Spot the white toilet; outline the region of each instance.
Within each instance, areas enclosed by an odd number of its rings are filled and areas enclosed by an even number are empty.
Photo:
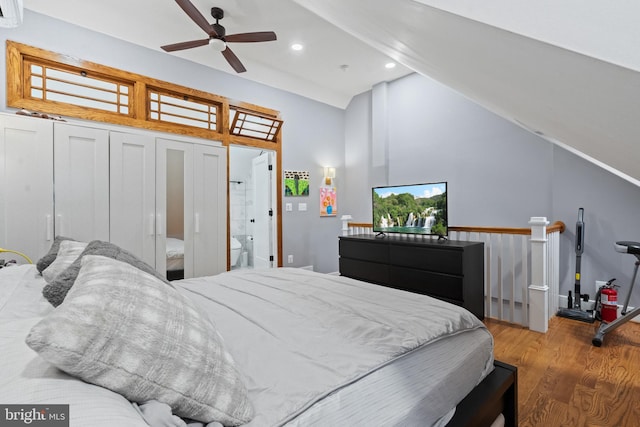
[[[231,250],[230,259],[230,264],[233,268],[237,264],[241,254],[242,250],[242,246],[240,242],[236,238],[232,236],[230,246]]]

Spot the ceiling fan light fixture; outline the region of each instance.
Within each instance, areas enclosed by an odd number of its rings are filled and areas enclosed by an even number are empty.
[[[218,23],[224,16],[224,11],[216,6],[211,9],[212,17],[216,20],[216,24],[210,24],[193,4],[190,0],[176,0],[176,2],[191,19],[196,24],[208,35],[208,38],[194,40],[166,45],[160,47],[165,51],[170,52],[204,46],[208,44],[221,53],[224,58],[237,73],[241,73],[246,71],[246,69],[240,60],[231,49],[227,46],[227,42],[234,43],[248,43],[274,41],[278,39],[276,35],[273,31],[267,31],[242,33],[227,35],[224,27]],[[0,0],[0,4],[6,1],[18,1],[16,0]]]
[[[213,47],[216,50],[221,52],[225,50],[227,48],[226,44],[223,40],[215,38],[211,38],[209,41],[209,45]]]

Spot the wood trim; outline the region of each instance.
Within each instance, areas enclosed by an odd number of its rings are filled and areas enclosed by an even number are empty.
[[[461,232],[474,232],[479,233],[500,234],[531,235],[531,229],[524,227],[493,227],[471,226],[449,226],[448,229],[452,231]],[[561,233],[566,229],[564,223],[560,221],[557,221],[546,229],[547,234],[558,231]]]
[[[351,227],[369,228],[373,228],[373,224],[371,223],[362,223],[352,222],[348,222],[348,226]]]
[[[283,231],[282,227],[283,221],[282,206],[283,188],[282,157],[282,141],[280,133],[276,137],[275,143],[271,142],[256,140],[249,138],[229,135],[227,139],[229,145],[239,145],[268,150],[275,152],[276,166],[274,173],[276,174],[276,205],[274,211],[275,219],[277,222],[277,267],[283,267]],[[228,208],[228,221],[230,221],[230,213]],[[227,242],[230,246],[230,235]],[[227,150],[229,156],[231,150]],[[228,183],[228,195],[230,190]]]
[[[566,228],[565,224],[561,221],[556,221],[548,227],[546,229],[548,234],[552,232],[556,232],[562,233],[564,232]]]
[[[50,51],[8,40],[6,40],[7,76],[6,82],[7,92],[7,106],[19,109],[25,109],[50,114],[108,123],[220,141],[226,146],[231,142],[228,128],[230,124],[228,118],[229,110],[232,106],[257,115],[281,121],[280,113],[276,110],[240,101],[232,101],[222,96],[152,78]],[[126,115],[51,101],[30,98],[26,92],[29,86],[27,79],[29,73],[23,69],[24,59],[41,64],[47,64],[72,71],[81,70],[91,74],[107,77],[113,80],[132,85],[133,89],[130,112]],[[162,92],[203,100],[219,105],[219,112],[221,117],[227,116],[227,120],[218,121],[216,130],[203,129],[180,124],[150,120],[148,108],[148,89],[155,89]],[[233,143],[247,145],[247,141],[261,141],[257,138],[244,137],[236,139]],[[281,142],[268,142],[270,149]]]
[[[487,233],[492,234],[504,234],[527,235],[531,234],[531,228],[505,227],[494,227],[472,226],[449,226],[448,229],[452,231],[461,232]],[[558,231],[562,234],[565,230],[565,224],[561,221],[556,221],[546,229],[547,234]],[[351,227],[372,228],[372,223],[363,223],[349,222],[347,226]]]
[[[284,265],[283,260],[283,229],[282,225],[283,221],[282,204],[283,196],[282,192],[283,192],[282,151],[281,147],[282,147],[281,133],[279,131],[276,137],[276,169],[277,201],[276,212],[278,236],[278,267],[282,267]]]
[[[276,150],[276,146],[280,146],[280,142],[279,140],[275,142],[271,141],[265,141],[248,137],[232,135],[229,132],[228,137],[229,144],[233,144],[242,145],[271,150]]]
[[[233,108],[263,115],[271,118],[280,120],[281,118],[280,113],[276,110],[271,109],[261,106],[241,101],[235,100],[229,100],[230,109]]]

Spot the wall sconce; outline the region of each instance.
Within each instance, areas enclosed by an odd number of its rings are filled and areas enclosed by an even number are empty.
[[[332,185],[332,182],[335,177],[335,175],[336,171],[334,167],[325,167],[324,169],[325,181],[325,185]]]

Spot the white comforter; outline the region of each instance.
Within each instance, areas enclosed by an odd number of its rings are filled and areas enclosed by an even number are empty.
[[[337,276],[324,275],[299,269],[278,269],[224,273],[217,276],[172,282],[206,310],[219,331],[245,379],[257,415],[246,427],[285,426],[289,427],[349,425],[354,426],[443,425],[453,412],[453,408],[492,368],[492,339],[480,321],[466,310],[428,297],[376,286]],[[0,270],[0,348],[2,352],[0,367],[0,403],[30,403],[71,404],[71,426],[143,426],[147,425],[130,403],[118,394],[77,380],[52,367],[26,345],[24,339],[33,325],[52,308],[41,296],[43,280],[31,265]],[[384,405],[393,398],[402,405],[387,409]],[[385,382],[389,372],[396,374],[392,382]],[[404,380],[414,385],[400,394],[404,387]],[[421,376],[417,389],[411,377]]]
[[[433,347],[437,352],[440,341],[468,334],[469,338],[481,343],[468,349],[455,379],[451,381],[438,375],[439,366],[434,366],[428,382],[420,385],[423,390],[403,399],[414,404],[406,404],[405,414],[395,408],[388,421],[380,424],[379,406],[368,411],[345,411],[352,417],[346,425],[392,425],[404,421],[420,404],[420,426],[436,425],[492,368],[492,338],[478,319],[465,309],[425,296],[373,285],[342,277],[320,274],[301,269],[284,268],[268,270],[246,270],[221,274],[213,277],[190,279],[174,283],[210,314],[245,378],[257,414],[250,426],[308,425],[309,407],[413,352]],[[438,396],[426,404],[421,401],[431,387]],[[461,358],[445,356],[441,363],[460,363]],[[334,425],[323,412],[320,425]],[[454,348],[464,353],[465,345]],[[339,409],[343,410],[347,403],[342,402]],[[372,393],[371,398],[381,399]]]

